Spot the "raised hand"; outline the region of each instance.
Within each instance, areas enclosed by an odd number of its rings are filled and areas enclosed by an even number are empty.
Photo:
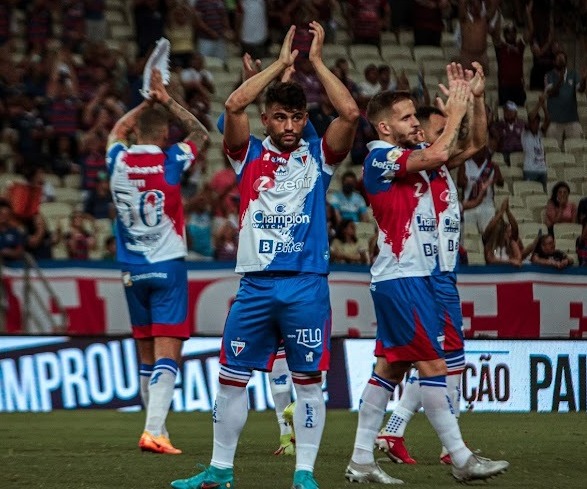
[[[281,76],[281,82],[284,83],[290,82],[295,72],[295,68],[292,64],[292,66],[287,67],[283,72]]]
[[[476,97],[479,97],[483,95],[485,90],[485,77],[483,69],[479,62],[473,61],[471,65],[475,68],[475,72],[474,76],[471,70],[467,70],[466,77],[467,80],[471,89],[471,93]]]
[[[164,85],[161,73],[159,69],[153,67],[151,74],[150,84],[149,91],[149,96],[151,101],[162,103],[166,103],[169,99],[169,95]]]
[[[322,61],[322,49],[324,42],[325,35],[323,27],[317,21],[313,21],[309,23],[310,28],[309,31],[313,35],[313,39],[310,47],[309,56],[309,60],[313,63],[317,61]]]
[[[460,118],[461,120],[467,111],[471,91],[468,83],[463,80],[456,80],[449,89],[449,97],[445,106],[445,113],[449,116],[454,115]]]
[[[451,85],[454,85],[457,81],[461,80],[465,80],[465,73],[463,69],[461,64],[453,62],[447,65],[446,69],[448,89],[444,84],[439,84],[440,89],[445,96],[449,96],[449,92]]]
[[[296,27],[292,25],[289,30],[284,39],[279,56],[279,60],[287,67],[292,66],[298,54],[298,50],[297,49],[292,52],[291,50]]]

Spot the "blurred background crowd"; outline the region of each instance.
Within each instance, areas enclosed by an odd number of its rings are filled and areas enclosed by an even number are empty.
[[[320,136],[336,115],[306,57],[312,40],[307,28],[309,20],[319,19],[328,34],[323,57],[352,93],[363,111],[372,95],[382,90],[409,90],[420,105],[433,104],[448,61],[458,61],[467,67],[477,59],[487,73],[487,114],[488,146],[454,172],[464,211],[461,238],[461,262],[472,264],[538,264],[560,268],[587,264],[587,141],[583,138],[587,123],[587,0],[162,0],[4,0],[0,5],[0,255],[4,261],[20,259],[25,250],[37,259],[114,259],[113,208],[105,164],[106,138],[116,119],[140,102],[143,67],[156,41],[164,35],[171,41],[171,91],[210,131],[211,144],[182,182],[190,259],[232,261],[236,257],[239,196],[234,174],[222,152],[222,137],[215,126],[227,97],[242,80],[242,54],[248,52],[265,66],[276,56],[282,37],[292,23],[298,26],[294,45],[299,51],[294,78],[306,89],[310,119]],[[362,116],[351,153],[333,180],[328,198],[332,262],[369,264],[377,252],[376,229],[362,186],[362,161],[367,152],[366,144],[377,137],[368,121]],[[259,105],[249,108],[252,133],[263,136]],[[184,138],[179,126],[171,130],[171,144]]]

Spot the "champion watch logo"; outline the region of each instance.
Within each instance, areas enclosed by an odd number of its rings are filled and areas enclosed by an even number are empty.
[[[231,347],[233,352],[235,356],[237,356],[244,350],[245,346],[245,342],[241,341],[232,340],[231,343]]]

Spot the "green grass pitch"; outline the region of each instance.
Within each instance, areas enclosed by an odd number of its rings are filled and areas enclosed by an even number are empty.
[[[168,424],[174,444],[185,451],[181,456],[142,454],[137,447],[144,420],[144,413],[122,413],[113,411],[79,410],[36,414],[0,414],[0,488],[91,489],[133,489],[168,488],[171,480],[194,474],[197,463],[207,464],[210,460],[212,444],[212,426],[210,413],[170,413]],[[557,414],[501,414],[468,413],[461,415],[461,427],[469,447],[481,450],[481,455],[509,460],[512,466],[506,474],[481,485],[488,488],[576,489],[587,488],[587,417],[585,413]],[[235,471],[235,489],[290,488],[294,464],[293,457],[276,457],[271,454],[278,444],[278,433],[274,413],[268,411],[261,413],[251,411],[237,451]],[[381,466],[393,476],[403,479],[407,489],[460,487],[451,477],[449,468],[438,463],[440,444],[424,416],[417,414],[406,432],[407,447],[419,464],[415,466],[406,466],[383,462]],[[344,480],[344,471],[351,453],[358,414],[340,410],[330,410],[315,471],[321,489],[373,487],[378,485],[351,485]]]

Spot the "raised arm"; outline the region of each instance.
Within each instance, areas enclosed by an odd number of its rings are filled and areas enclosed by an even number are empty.
[[[143,102],[122,116],[115,124],[108,136],[107,147],[109,147],[116,142],[119,141],[127,145],[130,133],[133,131],[137,123],[138,117],[143,110],[151,104],[145,100]]]
[[[351,150],[360,114],[357,104],[346,87],[324,63],[322,59],[322,48],[324,41],[324,30],[318,22],[314,21],[310,23],[310,33],[314,36],[309,53],[309,59],[332,104],[339,116],[331,122],[324,136],[326,143],[330,149],[336,153],[344,153]]]
[[[248,79],[231,94],[225,103],[224,141],[227,148],[232,151],[243,148],[248,142],[250,133],[248,117],[245,111],[246,107],[255,101],[263,91],[280,73],[293,64],[298,52],[297,50],[291,51],[292,43],[295,32],[295,26],[291,26],[284,39],[279,58],[265,69]]]

